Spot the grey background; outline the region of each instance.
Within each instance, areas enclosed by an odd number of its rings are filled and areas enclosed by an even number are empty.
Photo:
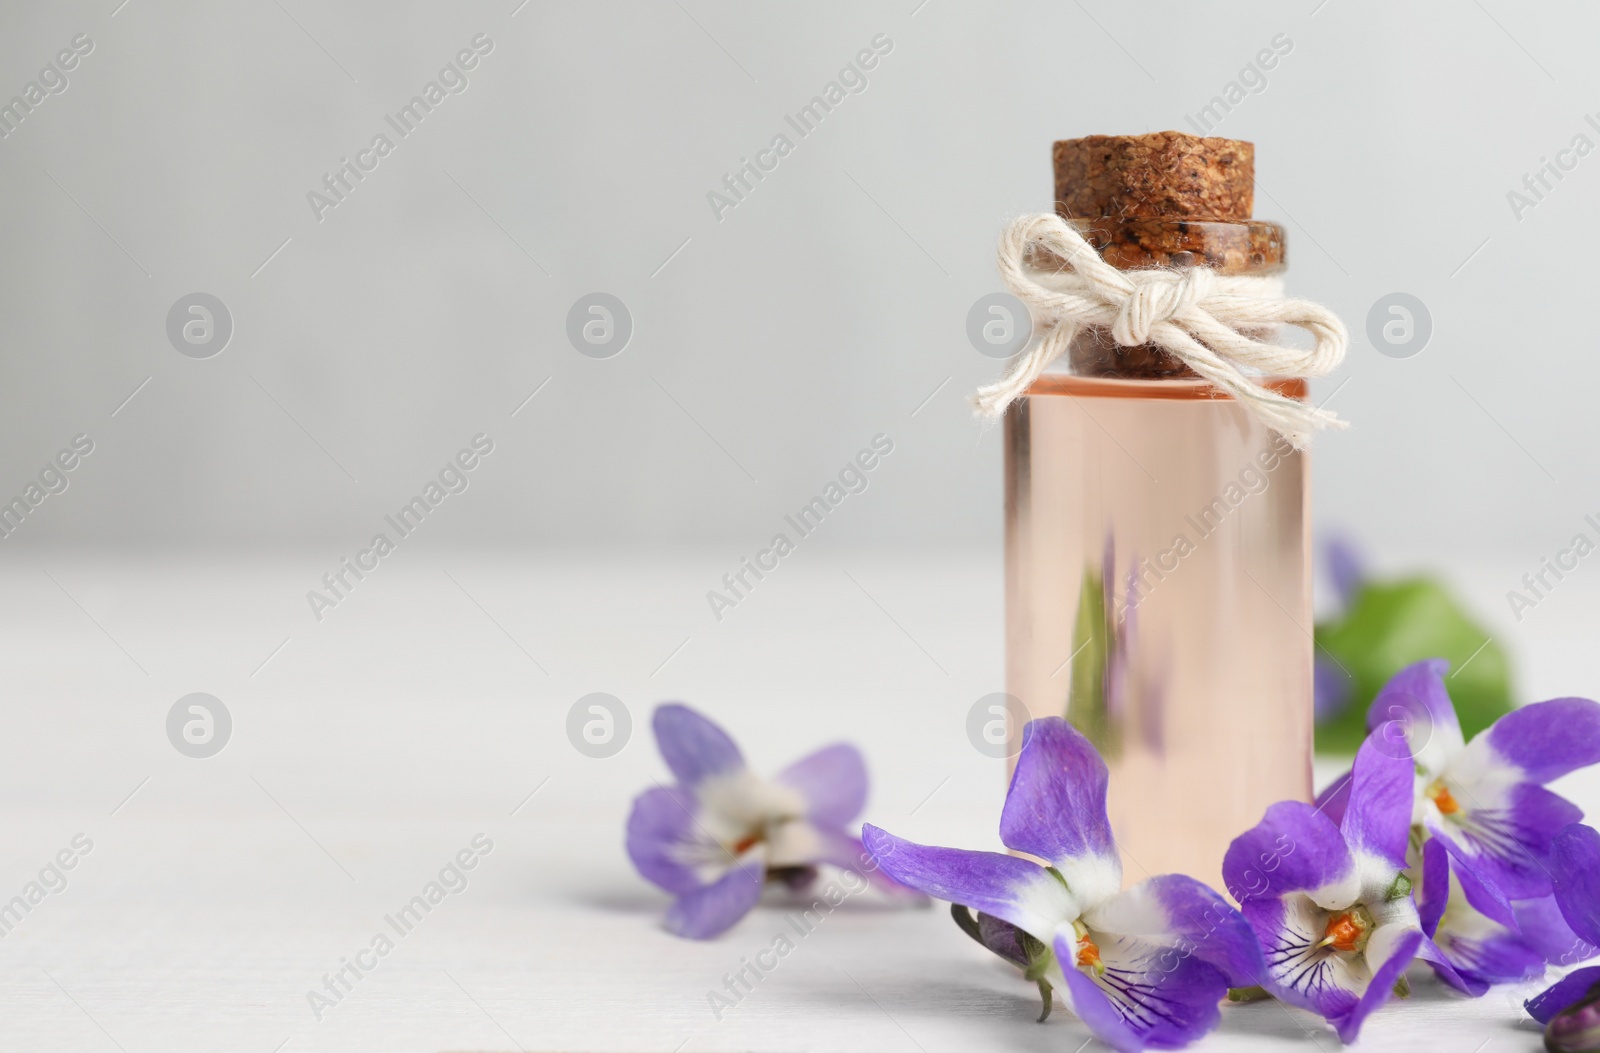
[[[64,93],[50,97],[0,147],[0,496],[11,497],[77,432],[92,434],[97,450],[5,545],[237,547],[292,545],[351,552],[479,431],[498,447],[426,529],[435,542],[494,545],[757,546],[879,431],[897,444],[870,484],[825,524],[829,544],[999,544],[1001,475],[998,430],[973,421],[963,399],[1000,367],[965,341],[966,310],[994,289],[993,238],[1009,216],[1050,207],[1050,142],[1087,133],[1179,129],[1279,32],[1295,47],[1213,132],[1258,144],[1258,214],[1289,227],[1292,290],[1334,306],[1353,332],[1346,370],[1314,388],[1355,427],[1316,444],[1318,521],[1355,527],[1371,546],[1483,545],[1536,556],[1562,543],[1600,503],[1589,468],[1596,439],[1592,267],[1600,157],[1590,157],[1519,221],[1506,193],[1581,132],[1600,101],[1592,53],[1598,16],[1578,4],[1307,2],[1214,5],[1081,3],[729,3],[386,2],[70,0],[0,7],[0,100],[12,95],[79,32],[95,40]],[[479,32],[496,44],[469,80],[319,223],[305,197]],[[705,197],[880,32],[895,43],[870,78],[719,223]],[[568,307],[595,290],[623,298],[636,327],[625,353],[602,361],[578,355],[564,337]],[[174,300],[198,289],[222,298],[236,327],[224,353],[201,361],[174,352],[163,327]],[[1422,297],[1434,316],[1430,347],[1403,361],[1379,355],[1365,338],[1368,306],[1395,290]]]

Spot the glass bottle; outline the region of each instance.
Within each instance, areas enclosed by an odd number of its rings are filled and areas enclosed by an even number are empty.
[[[1033,717],[1064,715],[1099,747],[1111,770],[1109,809],[1128,885],[1160,873],[1188,873],[1222,890],[1221,861],[1231,839],[1256,823],[1275,800],[1310,800],[1313,714],[1308,458],[1157,346],[1119,347],[1105,330],[1091,329],[1008,410],[1005,418],[1007,686]],[[1274,274],[1284,268],[1284,231],[1276,224],[1251,219],[1254,150],[1250,143],[1168,134],[1091,138],[1055,143],[1057,211],[1118,268],[1206,265],[1224,274]],[[1304,399],[1303,380],[1268,380],[1277,390]]]

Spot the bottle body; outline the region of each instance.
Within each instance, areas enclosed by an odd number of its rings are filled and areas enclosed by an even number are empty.
[[[1034,717],[1065,716],[1095,743],[1111,768],[1109,809],[1128,884],[1163,873],[1188,873],[1220,889],[1222,856],[1232,838],[1259,821],[1266,807],[1279,799],[1309,800],[1311,788],[1313,654],[1307,456],[1196,377],[1137,378],[1048,374],[1008,411],[1005,423],[1006,503],[1007,688]],[[1303,382],[1286,382],[1279,389],[1303,398]]]

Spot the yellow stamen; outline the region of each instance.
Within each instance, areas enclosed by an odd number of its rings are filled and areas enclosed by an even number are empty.
[[[1428,795],[1434,802],[1441,814],[1448,815],[1454,814],[1460,811],[1460,805],[1441,781],[1433,784],[1428,791]]]
[[[1101,961],[1098,945],[1085,934],[1079,939],[1076,957],[1076,965],[1081,969],[1091,970],[1096,976],[1104,975],[1106,966]]]
[[[1368,928],[1352,909],[1330,917],[1325,933],[1325,937],[1315,946],[1320,947],[1332,946],[1335,950],[1345,953],[1351,953],[1357,950]]]

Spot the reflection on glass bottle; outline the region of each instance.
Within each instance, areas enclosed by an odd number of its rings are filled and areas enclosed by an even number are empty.
[[[1110,641],[1115,629],[1107,615],[1108,601],[1104,571],[1091,565],[1083,569],[1071,639],[1072,657],[1070,684],[1065,716],[1107,757],[1115,756],[1118,751],[1116,728],[1109,711],[1108,690],[1108,655],[1114,644]]]
[[[1138,651],[1140,583],[1137,558],[1120,571],[1116,564],[1114,535],[1107,534],[1101,565],[1083,568],[1071,638],[1071,673],[1064,716],[1093,742],[1105,758],[1114,759],[1122,754],[1124,734],[1133,734],[1140,748],[1158,755],[1163,751],[1164,664],[1130,661]],[[1123,589],[1119,595],[1115,584],[1120,581]]]

